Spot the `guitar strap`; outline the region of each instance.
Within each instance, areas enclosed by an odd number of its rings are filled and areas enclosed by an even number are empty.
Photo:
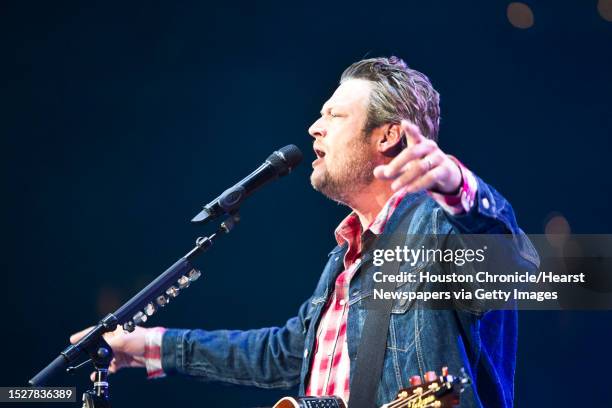
[[[356,356],[354,373],[350,386],[349,408],[375,408],[376,397],[381,377],[392,308],[394,303],[394,299],[374,299],[373,294],[367,307],[367,312],[361,337]],[[376,249],[391,249],[405,244],[407,229],[412,218],[410,210],[395,229],[391,232],[381,234],[371,246]],[[386,262],[382,265],[380,270],[384,276],[397,274],[400,267],[400,262]],[[381,289],[386,293],[394,291],[397,283],[384,281],[386,282],[376,284],[376,289]]]

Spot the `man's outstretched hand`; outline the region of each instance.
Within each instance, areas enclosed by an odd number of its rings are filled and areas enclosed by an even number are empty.
[[[114,357],[109,366],[109,373],[115,373],[122,368],[127,367],[145,367],[144,357],[145,347],[145,335],[148,329],[143,328],[136,326],[135,330],[131,333],[126,333],[120,325],[115,331],[104,334],[103,336],[106,341],[111,347],[114,353]],[[89,327],[70,336],[70,343],[75,344],[94,327]],[[94,382],[94,373],[92,373],[91,378]]]
[[[400,152],[391,162],[386,165],[377,166],[374,170],[375,177],[386,180],[393,180],[391,188],[395,191],[406,187],[408,192],[415,192],[423,189],[442,194],[457,194],[462,184],[462,175],[458,164],[454,161],[439,148],[436,142],[423,136],[417,126],[407,121],[401,121],[402,132],[406,135],[407,147]]]

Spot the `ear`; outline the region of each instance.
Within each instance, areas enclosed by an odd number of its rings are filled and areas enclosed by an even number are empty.
[[[404,147],[402,143],[403,134],[401,124],[387,124],[380,127],[375,132],[377,138],[376,149],[382,154],[387,157],[395,157]]]

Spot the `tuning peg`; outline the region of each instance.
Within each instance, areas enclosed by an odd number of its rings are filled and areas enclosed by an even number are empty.
[[[436,381],[437,377],[435,371],[429,371],[425,373],[425,377],[424,378],[425,382],[429,382]]]
[[[417,386],[422,384],[422,380],[420,376],[416,375],[411,377],[410,377],[409,381],[411,386]]]
[[[192,269],[188,274],[189,280],[192,282],[196,280],[201,276],[201,272],[200,271],[196,269]]]
[[[463,366],[460,370],[460,381],[462,385],[466,385],[471,383],[471,382],[470,378],[466,372],[464,367]]]
[[[190,286],[190,279],[186,276],[182,276],[178,279],[177,283],[178,283],[180,289],[184,289]]]

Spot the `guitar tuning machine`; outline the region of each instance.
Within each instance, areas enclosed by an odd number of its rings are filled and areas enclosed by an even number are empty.
[[[424,378],[425,382],[430,382],[435,381],[437,380],[437,376],[435,371],[429,371],[425,373],[425,377]]]
[[[461,388],[461,392],[463,392],[466,386],[471,383],[470,377],[467,374],[464,367],[463,366],[460,370],[459,382],[464,386]]]
[[[448,367],[444,366],[441,370],[441,380],[447,383],[451,383],[454,381],[454,377],[451,375],[449,373]]]

